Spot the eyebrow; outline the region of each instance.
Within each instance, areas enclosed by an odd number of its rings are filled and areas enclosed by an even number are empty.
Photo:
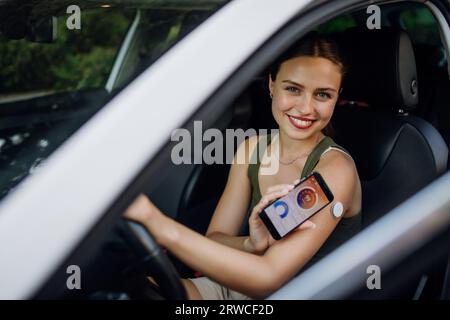
[[[297,86],[301,88],[304,88],[304,86],[300,84],[290,80],[283,80],[282,83],[287,83]],[[337,90],[333,88],[329,87],[324,87],[326,88],[317,88],[318,91],[332,91],[337,92]]]

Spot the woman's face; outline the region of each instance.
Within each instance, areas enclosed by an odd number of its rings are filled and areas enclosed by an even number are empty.
[[[327,59],[318,57],[298,57],[285,61],[281,66],[274,82],[269,78],[269,89],[273,96],[272,101],[272,113],[281,130],[292,139],[301,140],[311,138],[326,127],[332,116],[338,96],[342,76],[339,66]]]

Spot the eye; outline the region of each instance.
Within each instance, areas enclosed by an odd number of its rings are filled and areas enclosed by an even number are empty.
[[[332,97],[329,93],[325,92],[319,92],[315,95],[318,97],[323,100],[331,99]]]
[[[292,93],[297,93],[301,91],[296,87],[290,86],[289,86],[284,89]]]

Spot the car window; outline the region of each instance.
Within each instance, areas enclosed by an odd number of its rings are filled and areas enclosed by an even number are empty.
[[[354,27],[358,25],[357,22],[354,17],[350,14],[345,14],[337,17],[320,25],[317,29],[318,32],[328,34],[339,32],[341,32],[349,28]]]
[[[439,28],[436,20],[432,14],[429,9],[423,6],[414,6],[410,8],[401,12],[399,16],[400,22],[403,27],[409,34],[413,43],[416,44],[440,45]]]
[[[441,45],[438,23],[429,8],[419,3],[398,3],[380,6],[380,27],[399,27],[407,32],[415,45]],[[357,26],[365,26],[368,17],[373,13],[367,13],[365,7],[363,10],[359,10],[352,13],[343,14],[320,25],[316,30],[322,33],[330,34],[343,31],[349,28]]]
[[[81,29],[69,30],[66,25],[66,20],[63,15],[56,20],[57,35],[55,41],[48,43],[31,42],[26,39],[10,40],[3,37],[0,44],[1,56],[0,64],[2,81],[0,83],[0,103],[28,99],[32,97],[52,94],[58,92],[93,89],[98,89],[104,87],[119,47],[133,18],[133,10],[109,10],[93,9],[85,12],[81,11],[82,23]]]
[[[436,72],[430,69],[438,70],[439,73],[447,72],[446,68],[447,62],[447,55],[441,39],[439,24],[432,12],[428,7],[421,3],[404,2],[379,5],[379,28],[394,28],[404,30],[408,35],[413,45],[415,54],[417,67],[420,78]],[[355,11],[341,15],[326,22],[320,25],[315,29],[321,33],[332,34],[341,32],[353,27],[367,28],[367,19],[375,14],[371,11],[367,12],[367,7]],[[428,78],[423,80],[419,90],[424,91],[423,88],[428,82]],[[421,94],[423,100],[425,95]]]
[[[185,1],[117,1],[112,5],[101,5],[88,1],[74,1],[77,7],[70,8],[64,1],[46,1],[18,3],[8,2],[0,3],[0,198],[4,197],[21,181],[40,166],[47,157],[126,85],[187,34],[222,6],[225,1],[209,1],[189,0]]]

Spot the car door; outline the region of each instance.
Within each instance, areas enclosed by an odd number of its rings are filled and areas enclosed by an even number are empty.
[[[31,297],[50,276],[57,267],[63,265],[72,249],[90,247],[112,227],[110,219],[102,219],[107,211],[110,218],[117,217],[136,194],[140,180],[149,175],[157,182],[158,177],[153,166],[142,174],[149,160],[155,158],[170,136],[172,130],[182,125],[243,62],[272,35],[306,5],[308,1],[286,1],[282,7],[277,1],[265,1],[246,0],[230,2],[178,44],[170,50],[140,77],[122,91],[50,156],[41,170],[30,176],[0,203],[0,252],[8,261],[1,264],[0,279],[2,286],[0,297],[10,299]]]

